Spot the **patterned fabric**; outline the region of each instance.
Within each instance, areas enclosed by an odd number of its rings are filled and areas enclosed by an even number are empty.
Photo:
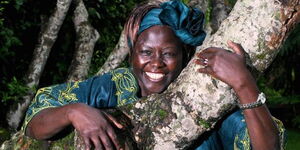
[[[35,115],[42,110],[48,108],[62,106],[67,104],[76,103],[84,103],[90,106],[98,108],[103,108],[114,107],[124,105],[138,100],[137,96],[138,86],[135,78],[130,69],[126,68],[120,68],[100,76],[96,76],[86,80],[56,85],[50,87],[42,88],[38,90],[36,95],[28,109],[26,115],[23,127],[24,132],[28,123],[32,118]]]
[[[200,146],[195,149],[198,150],[252,150],[251,146],[249,134],[247,129],[246,124],[244,117],[244,116],[241,110],[238,110],[230,114],[221,121],[221,125],[216,127],[216,129],[213,129],[207,138],[202,141]],[[273,117],[274,120],[277,126],[279,131],[280,143],[280,150],[284,150],[286,145],[286,132],[283,125],[281,121]]]
[[[122,68],[121,69],[117,69],[112,71],[111,70],[112,78],[111,80],[114,81],[114,82],[116,86],[116,91],[115,95],[117,95],[117,102],[118,102],[117,106],[121,106],[126,104],[131,103],[138,100],[137,95],[138,86],[136,81],[137,81],[132,73],[130,71],[132,70]]]
[[[204,19],[204,15],[199,9],[195,8],[189,9],[185,4],[178,0],[174,0],[166,2],[165,2],[160,5],[160,8],[155,8],[149,11],[144,17],[140,25],[138,34],[139,34],[145,30],[155,25],[168,25],[175,33],[178,38],[180,38],[183,43],[188,44],[193,46],[197,46],[201,45],[204,40],[206,36],[206,34],[203,29]]]
[[[47,108],[63,106],[64,105],[74,103],[84,103],[97,108],[118,107],[138,100],[137,93],[139,88],[136,80],[130,69],[125,68],[121,68],[112,71],[101,76],[96,76],[86,80],[62,84],[39,89],[27,112],[23,128],[23,135],[27,125],[34,115]],[[223,150],[221,149],[230,150],[234,149],[237,150],[251,150],[250,140],[242,112],[240,110],[232,113],[222,120],[220,125],[211,131],[211,133],[202,140],[196,150]],[[274,118],[274,119],[277,124],[280,131],[281,143],[282,149],[284,149],[285,143],[285,131],[281,122]]]

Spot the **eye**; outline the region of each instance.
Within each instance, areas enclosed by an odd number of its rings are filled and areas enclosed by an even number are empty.
[[[141,55],[145,56],[149,56],[153,53],[152,52],[151,50],[141,50],[140,53]]]
[[[165,57],[174,57],[178,54],[176,52],[170,51],[166,51],[168,52],[164,52],[163,55]]]

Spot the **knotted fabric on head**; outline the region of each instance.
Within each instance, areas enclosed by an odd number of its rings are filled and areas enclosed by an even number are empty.
[[[173,31],[175,32],[176,36],[180,38],[183,43],[188,44],[194,46],[200,46],[205,38],[206,34],[203,30],[204,16],[204,15],[200,10],[196,8],[192,8],[190,9],[184,4],[178,0],[172,0],[174,1],[169,1],[161,4],[159,8],[155,8],[150,10],[143,18],[140,25],[138,33],[139,34],[145,30],[155,25],[166,25],[170,26]]]

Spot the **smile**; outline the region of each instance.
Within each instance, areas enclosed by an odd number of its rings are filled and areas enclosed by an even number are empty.
[[[158,73],[145,72],[145,73],[149,78],[151,81],[157,81],[155,82],[162,80],[165,75],[166,74]]]

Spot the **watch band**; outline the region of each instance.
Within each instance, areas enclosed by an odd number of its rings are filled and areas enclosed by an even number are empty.
[[[264,93],[262,91],[258,96],[257,100],[255,102],[243,104],[238,104],[238,107],[242,110],[254,108],[261,106],[266,102],[266,98]]]

